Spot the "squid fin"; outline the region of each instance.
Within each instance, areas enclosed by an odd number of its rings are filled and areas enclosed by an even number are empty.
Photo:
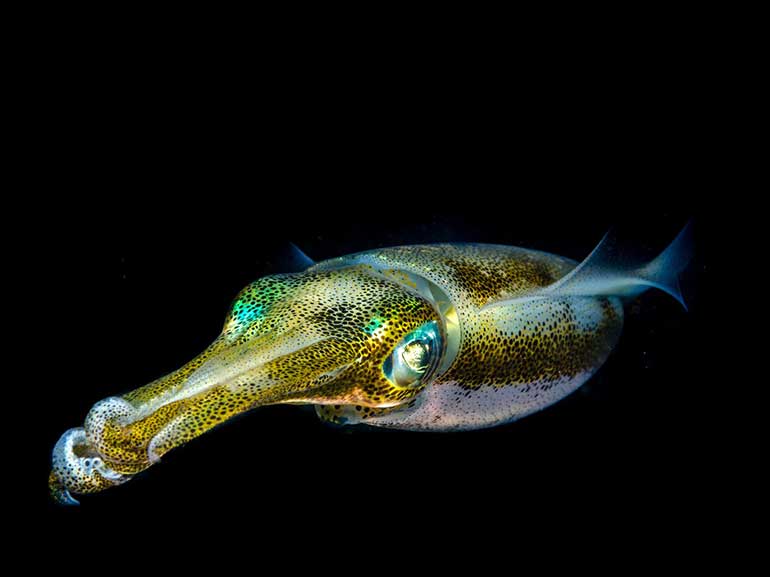
[[[298,247],[294,243],[290,243],[289,248],[289,263],[292,268],[297,271],[302,271],[316,264],[315,261],[308,256]]]
[[[615,296],[632,298],[651,288],[656,288],[665,292],[673,297],[687,310],[679,285],[679,275],[686,267],[692,257],[693,249],[693,222],[688,223],[666,249],[657,257],[651,261],[645,262],[631,256],[628,250],[618,243],[616,236],[609,231],[588,257],[569,273],[552,284],[527,295],[526,298],[569,296]],[[488,303],[484,308],[504,305],[519,299],[505,299]]]

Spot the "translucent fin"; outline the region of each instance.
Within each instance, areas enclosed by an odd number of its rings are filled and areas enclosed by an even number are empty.
[[[659,256],[642,268],[639,272],[639,278],[651,286],[666,292],[675,298],[686,310],[687,306],[682,296],[679,284],[679,276],[685,269],[692,257],[694,246],[692,220],[682,230],[672,242]]]
[[[656,258],[649,262],[644,262],[618,243],[615,235],[609,232],[585,260],[569,273],[554,283],[535,292],[528,294],[526,298],[562,296],[605,296],[635,297],[651,287],[657,288],[671,295],[686,308],[679,286],[678,275],[685,269],[691,258],[693,246],[692,235],[692,223],[689,222],[666,249]],[[518,299],[510,299],[488,303],[485,307],[501,306]]]
[[[312,259],[308,256],[298,247],[294,243],[290,243],[289,258],[291,267],[297,271],[302,271],[316,264]]]

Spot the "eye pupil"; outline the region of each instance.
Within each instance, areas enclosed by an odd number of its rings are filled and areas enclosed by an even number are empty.
[[[420,327],[408,335],[404,339],[384,362],[383,371],[388,379],[399,387],[414,387],[419,386],[431,371],[431,369],[437,366],[442,348],[440,331],[436,321],[431,321]]]

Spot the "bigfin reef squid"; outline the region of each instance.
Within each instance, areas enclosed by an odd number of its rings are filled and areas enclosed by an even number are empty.
[[[689,223],[661,254],[647,263],[629,257],[609,233],[583,262],[525,248],[478,244],[435,244],[378,249],[314,263],[297,250],[304,271],[264,277],[250,284],[236,297],[220,335],[205,351],[172,373],[121,396],[111,396],[94,404],[81,427],[66,430],[53,449],[49,488],[54,499],[63,504],[78,504],[72,494],[94,493],[125,482],[162,459],[164,454],[239,414],[261,406],[282,403],[314,405],[320,419],[340,425],[360,424],[415,431],[458,431],[492,427],[522,418],[557,402],[585,383],[607,359],[620,335],[624,317],[623,303],[652,287],[665,291],[684,305],[677,278],[691,258],[692,233]]]

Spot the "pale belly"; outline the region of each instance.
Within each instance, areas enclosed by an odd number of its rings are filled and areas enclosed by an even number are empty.
[[[604,363],[615,345],[622,329],[623,308],[618,298],[566,298],[547,303],[526,303],[506,311],[494,310],[476,326],[468,328],[454,366],[429,386],[409,408],[364,415],[347,413],[347,424],[362,423],[381,427],[410,430],[455,431],[485,428],[507,423],[534,413],[564,398],[585,383]],[[483,339],[489,346],[479,347],[478,341]],[[569,322],[565,321],[565,311],[569,311]]]
[[[446,383],[431,387],[422,397],[420,403],[410,410],[369,418],[362,422],[370,425],[404,430],[445,432],[485,428],[508,423],[536,412],[562,399],[577,389],[594,374],[587,371],[572,377],[564,377],[556,381],[513,385],[498,388],[486,386],[476,390],[467,390],[455,383]]]

